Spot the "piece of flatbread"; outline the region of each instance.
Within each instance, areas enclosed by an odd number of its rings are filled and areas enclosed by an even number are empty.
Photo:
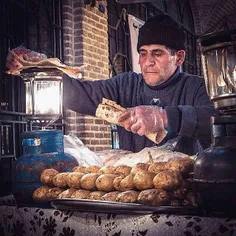
[[[118,120],[119,117],[122,112],[126,110],[126,109],[122,107],[115,102],[111,100],[103,98],[102,103],[98,105],[96,112],[96,117],[103,119],[112,124],[122,126],[122,123],[119,123]],[[159,143],[166,137],[167,133],[168,132],[164,129],[157,133],[150,133],[146,135],[146,137],[155,143]]]
[[[112,124],[119,125],[123,125],[118,122],[118,120],[119,116],[122,112],[126,110],[126,109],[122,107],[113,101],[103,98],[102,103],[98,105],[96,112],[96,117],[101,118]]]

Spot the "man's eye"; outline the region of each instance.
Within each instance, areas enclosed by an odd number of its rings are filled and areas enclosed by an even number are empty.
[[[155,52],[152,54],[154,57],[158,57],[162,56],[163,53],[161,52]]]
[[[140,57],[145,57],[146,55],[146,53],[139,53]]]

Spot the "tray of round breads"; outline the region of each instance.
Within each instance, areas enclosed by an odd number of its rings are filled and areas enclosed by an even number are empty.
[[[101,167],[95,166],[77,166],[73,168],[71,172],[64,172],[60,173],[54,169],[45,169],[41,174],[40,179],[43,185],[34,191],[33,198],[36,203],[43,203],[48,202],[55,208],[61,210],[69,210],[118,213],[134,214],[161,213],[172,214],[170,213],[181,214],[197,214],[198,210],[192,184],[193,159],[186,157],[162,162],[138,163],[131,167],[126,165],[110,166],[105,166]]]

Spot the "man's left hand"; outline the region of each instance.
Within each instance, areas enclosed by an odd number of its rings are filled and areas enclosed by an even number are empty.
[[[158,133],[160,132],[167,127],[167,122],[168,124],[167,118],[166,111],[160,107],[156,106],[145,106],[141,105],[143,106],[137,106],[133,108],[129,108],[120,115],[119,118],[118,122],[121,123],[124,128],[128,131],[139,134],[140,135],[146,135],[150,133]]]

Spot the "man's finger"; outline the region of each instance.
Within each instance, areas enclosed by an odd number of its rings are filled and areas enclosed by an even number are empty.
[[[131,117],[131,115],[129,111],[127,110],[123,112],[122,112],[118,119],[118,122],[121,123],[122,123]]]

